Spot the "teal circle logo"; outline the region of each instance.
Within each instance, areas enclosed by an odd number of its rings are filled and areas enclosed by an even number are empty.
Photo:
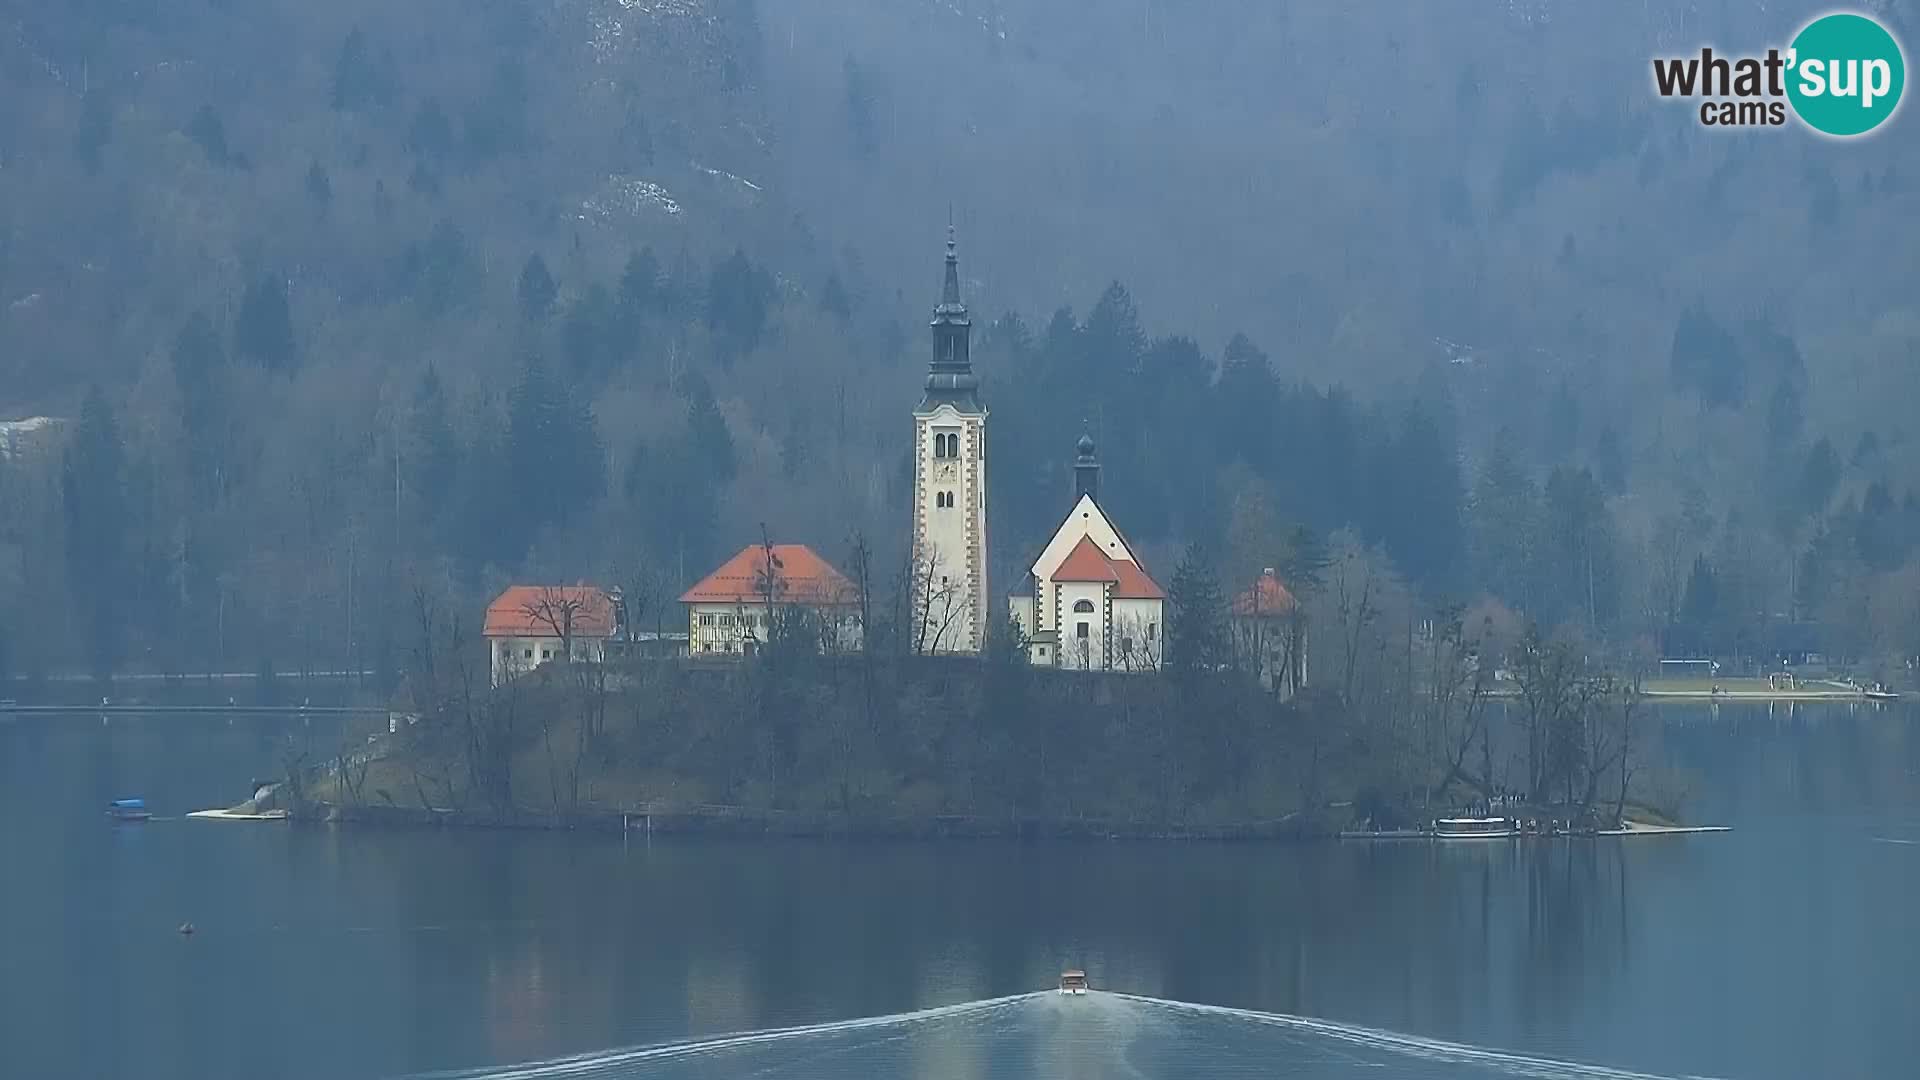
[[[1895,113],[1904,89],[1904,58],[1898,43],[1888,31],[1870,17],[1849,13],[1836,13],[1817,18],[1798,33],[1789,50],[1788,96],[1795,113],[1810,127],[1829,136],[1852,137],[1872,131]]]

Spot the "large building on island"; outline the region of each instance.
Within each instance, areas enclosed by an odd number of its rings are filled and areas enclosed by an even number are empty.
[[[1027,580],[1009,598],[1009,610],[1033,665],[1077,670],[1137,672],[1158,670],[1163,659],[1165,593],[1140,562],[1099,501],[1099,466],[1092,437],[1083,434],[1076,449],[1074,506],[1031,567]]]
[[[751,654],[772,639],[776,620],[803,615],[822,652],[857,650],[862,637],[857,592],[849,580],[803,543],[747,546],[679,597],[687,614],[688,648],[692,656]]]

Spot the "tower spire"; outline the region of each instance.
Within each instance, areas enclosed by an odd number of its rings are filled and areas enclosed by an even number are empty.
[[[1099,499],[1098,493],[1100,468],[1095,452],[1095,443],[1083,420],[1083,432],[1076,444],[1077,454],[1074,467],[1075,479],[1075,502],[1084,497],[1090,497],[1097,503]]]
[[[964,314],[964,306],[960,300],[957,261],[957,247],[955,235],[955,228],[951,221],[951,210],[950,220],[947,230],[945,265],[945,273],[941,306],[945,308],[950,307],[959,307]]]
[[[934,353],[926,382],[926,403],[944,399],[969,412],[981,411],[977,396],[978,381],[970,366],[970,314],[961,296],[955,230],[950,222],[947,236],[941,300],[934,308],[930,324],[934,340]]]

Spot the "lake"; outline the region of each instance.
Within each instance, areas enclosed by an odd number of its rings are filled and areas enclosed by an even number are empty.
[[[588,1054],[526,1075],[839,1077],[1620,1075],[1560,1061],[1649,1074],[1784,1078],[1912,1075],[1920,1053],[1920,710],[1826,706],[1668,709],[1661,717],[1665,751],[1686,786],[1690,819],[1735,826],[1731,834],[1633,840],[1260,846],[669,842],[644,836],[360,830],[178,819],[115,827],[100,812],[109,798],[139,794],[163,817],[243,799],[249,778],[278,772],[290,737],[311,752],[333,745],[328,721],[189,714],[0,718],[0,1076],[378,1078]],[[1066,966],[1084,967],[1102,992],[1080,1000],[1042,993]],[[777,1037],[725,1038],[729,1033],[826,1024]],[[621,1049],[685,1038],[706,1041],[666,1052]]]

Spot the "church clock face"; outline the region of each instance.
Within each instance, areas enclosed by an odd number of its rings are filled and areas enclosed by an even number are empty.
[[[934,479],[941,481],[954,481],[957,477],[957,464],[951,461],[944,461],[936,464],[934,470]]]

